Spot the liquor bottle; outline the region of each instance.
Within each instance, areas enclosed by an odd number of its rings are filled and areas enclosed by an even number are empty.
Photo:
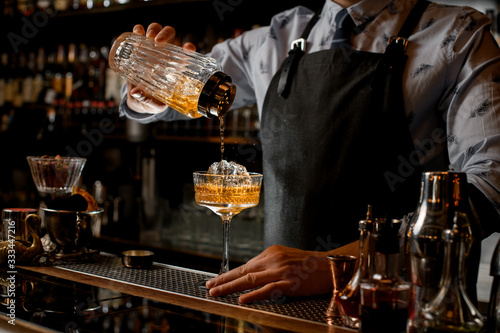
[[[7,18],[12,18],[18,16],[16,15],[18,12],[16,6],[16,1],[14,0],[4,0],[2,10],[3,8],[3,16]]]
[[[70,5],[71,0],[54,0],[54,9],[57,11],[64,11],[68,9]]]
[[[36,60],[36,53],[31,51],[28,55],[27,71],[28,70],[26,79],[23,85],[23,94],[26,94],[25,97],[27,103],[32,104],[36,103],[38,95],[40,91],[39,82],[37,81],[40,77],[37,78]]]
[[[34,14],[35,8],[35,1],[33,0],[18,0],[17,3],[17,8],[19,13],[24,16],[29,17]]]
[[[13,107],[17,109],[22,108],[23,104],[22,85],[24,77],[22,77],[26,74],[25,70],[26,62],[25,54],[22,50],[19,54],[13,54],[12,57],[12,71],[11,69],[12,77],[11,75],[12,81],[12,103]]]
[[[8,76],[8,55],[7,53],[3,53],[1,54],[0,55],[0,73],[2,73],[0,77],[0,108],[4,107],[6,102],[6,97],[5,92]]]
[[[53,2],[49,0],[37,0],[36,3],[36,8],[35,10],[44,12],[49,14],[50,16],[54,11],[54,9]]]
[[[407,325],[408,312],[411,290],[411,284],[405,281],[400,277],[399,256],[399,252],[400,248],[399,244],[398,229],[391,220],[387,219],[377,232],[373,235],[374,247],[372,254],[373,264],[370,270],[369,278],[361,281],[360,288],[360,295],[361,313],[360,332],[365,333],[405,333]]]
[[[87,82],[89,55],[88,47],[84,44],[80,44],[78,47],[77,56],[75,53],[75,60],[73,68],[73,90],[78,91],[79,95],[86,93],[86,88],[83,87],[87,87]]]
[[[56,56],[54,52],[48,52],[43,69],[44,81],[44,85],[42,90],[40,99],[42,103],[48,105],[52,105],[57,96],[56,90],[53,87],[55,75],[55,62]]]
[[[464,226],[470,225],[467,214],[460,212],[455,212],[455,216],[453,221],[453,225],[450,229],[446,229],[443,235],[445,246],[444,250],[445,258],[442,278],[441,287],[435,298],[425,305],[422,311],[423,315],[422,322],[418,327],[422,327],[422,332],[429,333],[456,333],[460,332],[477,333],[481,332],[484,325],[483,317],[475,307],[468,296],[466,290],[465,258],[472,241],[471,235]]]
[[[93,7],[93,1],[83,0],[79,0],[79,6],[78,8],[79,10],[90,9]]]
[[[76,50],[76,46],[74,43],[70,43],[68,46],[67,61],[65,65],[64,84],[64,97],[66,101],[69,101],[73,93],[73,84],[74,76],[73,72],[75,71]]]
[[[410,222],[410,227],[407,233],[406,246],[406,256],[409,282],[412,282],[412,300],[410,304],[410,316],[408,324],[409,333],[421,331],[422,308],[436,296],[441,286],[444,263],[445,259],[444,252],[444,240],[443,235],[446,229],[452,227],[455,211],[471,216],[471,212],[467,190],[467,178],[465,173],[459,172],[427,172],[422,174],[422,189],[418,207]],[[472,232],[470,218],[460,226],[472,239]],[[474,269],[473,263],[468,261],[470,272]],[[464,256],[469,260],[468,256],[470,249],[469,247]]]
[[[57,47],[55,62],[53,66],[53,76],[51,85],[55,92],[58,98],[64,94],[64,63],[66,59],[65,49],[63,45],[59,44]]]
[[[371,250],[372,245],[371,236],[373,232],[374,223],[372,213],[372,207],[368,205],[367,215],[365,220],[359,220],[359,227],[360,234],[359,243],[359,248],[358,267],[354,275],[343,290],[338,293],[337,301],[339,306],[339,311],[341,315],[343,323],[347,326],[353,328],[359,328],[360,324],[360,285],[361,281],[369,277],[369,270]]]
[[[27,58],[24,52],[20,52],[19,57],[19,63],[20,65],[18,70],[21,76],[21,95],[23,105],[28,105],[32,103],[34,76],[34,60],[35,56],[34,53],[30,52]]]
[[[71,3],[71,9],[75,10],[79,10],[80,8],[80,0],[69,0]]]
[[[6,53],[2,55],[2,62],[6,70],[4,76],[5,74],[4,95],[4,104],[7,109],[11,108],[13,104],[14,97],[15,81],[15,73],[14,58]]]
[[[42,92],[44,88],[44,78],[45,56],[45,52],[43,47],[38,49],[35,61],[35,66],[33,82],[33,94],[31,99],[33,104],[41,104],[41,98]]]
[[[232,84],[229,76],[221,72],[221,68],[215,59],[203,55],[196,52],[188,51],[169,43],[155,44],[154,39],[133,33],[124,33],[115,40],[109,55],[109,65],[119,74],[148,93],[176,110],[191,118],[205,117],[224,116],[233,102],[236,91],[236,87]]]

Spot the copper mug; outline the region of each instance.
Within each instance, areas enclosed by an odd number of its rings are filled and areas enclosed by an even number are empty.
[[[96,233],[96,228],[100,227],[103,210],[91,211],[71,211],[42,208],[44,219],[50,239],[56,246],[58,253],[72,254],[87,250],[86,248]]]
[[[10,269],[14,269],[15,265],[22,264],[32,263],[39,255],[43,253],[43,248],[40,236],[40,232],[41,220],[37,213],[36,209],[26,208],[7,208],[2,210],[2,214],[0,250],[0,264],[7,265]]]

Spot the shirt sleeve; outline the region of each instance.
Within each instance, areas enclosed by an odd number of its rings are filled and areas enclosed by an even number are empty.
[[[456,29],[452,35],[454,43],[450,43],[448,55],[449,68],[447,79],[450,85],[454,87],[449,93],[442,106],[446,112],[448,150],[451,164],[455,171],[466,172],[471,186],[470,195],[474,210],[479,218],[480,225],[484,237],[495,231],[500,231],[500,70],[500,51],[494,39],[489,31],[490,21],[482,14],[466,8],[462,17],[457,21]]]
[[[255,72],[255,68],[259,63],[255,60],[257,51],[262,45],[269,30],[269,27],[263,27],[251,30],[235,38],[227,40],[214,46],[210,54],[213,57],[220,63],[224,72],[230,76],[237,89],[236,95],[232,105],[232,109],[240,108],[255,103],[256,99],[252,76]]]

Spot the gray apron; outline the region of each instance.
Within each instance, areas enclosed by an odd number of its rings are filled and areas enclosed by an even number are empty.
[[[402,75],[407,57],[401,43],[389,43],[385,54],[354,51],[349,53],[344,49],[331,49],[295,57],[293,50],[272,80],[264,103],[261,126],[261,139],[263,148],[264,200],[265,217],[264,236],[265,247],[277,244],[308,250],[328,250],[358,239],[358,221],[365,216],[368,204],[373,205],[375,217],[399,218],[416,208],[419,196],[421,170],[417,167],[410,175],[401,173],[401,158],[407,158],[415,150],[408,127],[408,122],[404,109],[402,89]],[[407,37],[412,33],[428,2],[420,1],[409,16],[398,36]],[[302,36],[305,40],[317,17],[317,15]],[[283,94],[283,77],[290,78]]]

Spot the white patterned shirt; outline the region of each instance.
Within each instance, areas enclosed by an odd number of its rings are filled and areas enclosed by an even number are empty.
[[[440,164],[447,153],[451,167],[456,171],[467,172],[469,182],[476,186],[489,200],[498,212],[500,208],[500,51],[489,30],[490,19],[475,9],[431,3],[423,15],[416,30],[409,39],[408,58],[403,77],[403,86],[405,110],[410,121],[410,131],[418,154],[415,158],[428,169]],[[269,26],[258,28],[214,46],[209,55],[217,59],[236,85],[238,90],[232,107],[236,109],[256,102],[260,116],[267,89],[271,80],[286,57],[292,41],[300,37],[315,11],[304,7],[296,7],[273,16]],[[365,0],[347,9],[356,25],[362,27],[352,38],[353,50],[380,53],[384,52],[389,38],[397,34],[416,0]],[[335,30],[335,16],[343,8],[330,0],[326,0],[319,19],[311,31],[307,40],[306,54],[329,49]],[[144,123],[160,120],[168,121],[181,118],[177,112],[169,110],[159,114],[140,114],[129,110],[123,102],[119,113]],[[441,142],[448,152],[438,147]]]

